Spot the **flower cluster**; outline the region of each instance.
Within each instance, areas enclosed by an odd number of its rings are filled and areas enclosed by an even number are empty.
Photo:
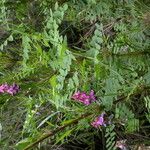
[[[11,95],[13,95],[19,92],[19,86],[18,85],[14,83],[13,85],[4,84],[0,85],[0,93],[7,93]]]
[[[92,90],[91,89],[90,94],[86,94],[85,92],[81,92],[79,91],[73,94],[73,96],[71,98],[82,103],[86,105],[89,105],[96,100],[96,98],[94,94],[94,91]]]
[[[104,112],[94,120],[95,121],[91,123],[92,126],[96,128],[98,128],[100,126],[106,126],[106,122],[104,118],[105,113]]]
[[[79,91],[73,94],[73,96],[71,98],[82,103],[86,105],[90,105],[92,102],[96,101],[96,98],[93,90],[91,90],[89,94],[84,93],[86,92],[81,92]],[[105,117],[106,113],[104,112],[94,120],[91,124],[93,127],[97,128],[101,126],[105,126],[106,128],[106,124],[111,124],[111,120],[113,116],[108,117],[108,119]]]

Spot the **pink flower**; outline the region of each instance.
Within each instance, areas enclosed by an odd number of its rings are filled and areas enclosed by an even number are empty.
[[[11,85],[9,88],[8,88],[6,92],[12,95],[13,95],[17,93],[18,93],[19,89],[19,86],[16,84]]]
[[[103,113],[98,117],[96,118],[94,122],[91,123],[92,126],[96,128],[98,128],[100,126],[106,126],[106,123],[104,117],[105,113]]]
[[[9,87],[8,84],[3,84],[1,85],[0,86],[0,93],[2,93],[6,92]]]
[[[7,84],[3,84],[1,85],[0,86],[0,93],[7,93],[13,95],[17,93],[18,93],[19,90],[19,86],[16,84],[14,84],[10,86]]]
[[[96,101],[96,96],[95,98],[94,92],[95,91],[91,90],[89,95],[92,102],[95,101]]]
[[[94,93],[94,92],[92,89],[89,95],[84,92],[81,92],[79,91],[73,94],[73,96],[71,98],[82,103],[86,105],[90,105],[92,102],[96,100]]]

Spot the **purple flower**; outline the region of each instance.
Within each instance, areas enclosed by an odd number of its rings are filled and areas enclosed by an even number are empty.
[[[0,93],[9,93],[9,94],[13,95],[17,93],[18,93],[19,89],[19,86],[16,84],[14,84],[10,86],[7,84],[2,84],[0,87]]]
[[[96,96],[95,98],[94,92],[95,91],[91,90],[89,95],[92,102],[95,101],[96,101]]]
[[[96,128],[98,128],[100,126],[106,126],[106,122],[104,118],[105,113],[103,112],[100,116],[96,118],[94,122],[91,123],[92,126]]]
[[[74,93],[72,97],[70,97],[76,100],[79,99],[80,94],[79,90],[78,92]]]
[[[96,100],[94,93],[94,92],[92,89],[89,95],[84,92],[81,92],[79,91],[73,94],[73,96],[71,98],[82,103],[86,105],[90,105],[91,103],[92,102]]]
[[[13,95],[17,93],[18,93],[19,89],[19,86],[16,84],[11,85],[9,88],[8,88],[6,92],[12,95]]]
[[[9,87],[8,84],[3,84],[1,85],[0,86],[0,93],[2,93],[6,92]]]

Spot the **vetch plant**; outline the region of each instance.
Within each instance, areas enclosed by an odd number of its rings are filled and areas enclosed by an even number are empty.
[[[75,92],[71,98],[84,104],[85,105],[89,105],[93,102],[96,101],[96,97],[93,90],[92,89],[88,95],[87,93],[78,91],[76,93]],[[101,126],[105,126],[106,128],[106,121],[104,117],[105,114],[106,116],[106,114],[104,111],[100,116],[95,119],[96,120],[92,122],[91,125],[96,128],[100,127]]]
[[[104,117],[105,113],[104,111],[102,114],[95,119],[96,120],[92,122],[91,125],[96,128],[100,127],[101,126],[105,126],[106,128],[106,121]]]
[[[115,1],[85,0],[81,2],[73,1],[63,1],[59,0],[55,5],[55,0],[24,1],[23,4],[20,0],[9,2],[11,0],[1,0],[0,5],[0,9],[2,16],[0,16],[0,47],[0,109],[1,113],[0,120],[3,127],[0,144],[2,149],[16,149],[21,150],[33,148],[38,145],[38,149],[53,149],[46,146],[69,144],[70,141],[79,145],[86,145],[86,149],[102,149],[113,150],[116,146],[116,140],[121,139],[127,139],[127,143],[131,143],[128,139],[136,139],[131,142],[136,143],[141,140],[141,135],[145,144],[149,143],[150,139],[147,137],[149,129],[150,107],[149,103],[150,95],[150,73],[149,28],[149,5],[144,1]],[[20,89],[17,83],[21,83],[22,91],[17,97],[13,96],[18,93]],[[124,148],[124,144],[118,144],[118,148]],[[15,82],[13,85],[6,84],[12,82],[12,78]],[[100,143],[100,147],[96,148],[97,142]],[[6,26],[7,22],[9,25],[9,31]],[[52,137],[50,140],[43,140]],[[129,135],[135,133],[132,137]],[[13,147],[17,144],[17,148]],[[7,94],[12,95],[8,97]]]
[[[19,91],[19,87],[20,89],[19,85],[18,85],[14,83],[13,85],[9,85],[6,83],[1,85],[0,86],[0,93],[7,93],[13,96],[14,95],[18,93]]]
[[[74,93],[72,97],[70,97],[76,101],[78,101],[86,105],[90,105],[92,102],[96,101],[96,97],[93,90],[92,89],[88,95],[87,93],[78,91],[79,92]]]
[[[2,93],[6,92],[9,87],[8,84],[3,84],[1,85],[0,86],[0,93]]]

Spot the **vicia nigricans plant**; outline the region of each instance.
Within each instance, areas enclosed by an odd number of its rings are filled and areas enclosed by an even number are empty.
[[[79,91],[73,94],[73,96],[71,98],[82,103],[86,105],[90,105],[92,102],[96,101],[96,98],[93,90],[91,90],[89,94],[85,93],[86,92],[81,92]]]
[[[18,85],[14,83],[13,85],[9,85],[6,83],[1,85],[0,86],[0,93],[7,93],[13,96],[14,95],[18,93],[19,91],[19,87],[20,89],[19,85]]]
[[[106,128],[106,121],[104,117],[105,113],[104,111],[103,113],[94,120],[91,124],[93,127],[97,128],[101,126],[105,126]]]

